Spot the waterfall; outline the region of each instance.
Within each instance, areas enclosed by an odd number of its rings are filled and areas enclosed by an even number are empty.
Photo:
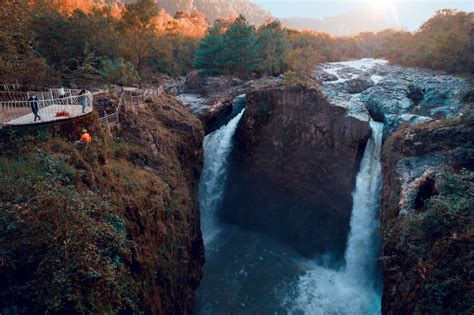
[[[383,123],[371,121],[372,137],[368,142],[364,153],[359,172],[356,179],[356,188],[353,194],[353,208],[351,217],[349,238],[345,254],[346,264],[346,275],[357,283],[363,283],[367,285],[371,285],[370,280],[373,276],[373,272],[375,269],[375,261],[377,257],[377,247],[375,235],[378,231],[379,227],[379,220],[377,213],[380,204],[381,186],[381,166],[380,159],[383,129]]]
[[[380,314],[381,308],[381,295],[375,282],[376,278],[375,271],[376,267],[378,227],[378,212],[380,203],[382,175],[380,162],[383,128],[383,123],[371,121],[372,135],[367,144],[356,180],[356,185],[353,195],[353,206],[350,225],[350,232],[345,254],[346,265],[338,271],[314,262],[306,273],[299,280],[296,296],[294,303],[288,302],[294,310],[302,310],[306,314]]]
[[[228,169],[228,158],[233,146],[233,137],[239,122],[245,110],[241,110],[241,112],[221,128],[206,136],[204,142],[204,147],[205,157],[204,166],[199,185],[199,196],[201,212],[201,227],[205,245],[208,246],[219,232],[219,228],[217,222],[217,212],[221,204],[223,198]]]

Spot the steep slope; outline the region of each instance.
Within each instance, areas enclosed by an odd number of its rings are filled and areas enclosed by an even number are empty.
[[[158,2],[167,12],[173,15],[178,11],[189,11],[195,9],[203,13],[211,23],[220,18],[236,17],[240,14],[244,15],[251,23],[259,24],[272,17],[269,13],[265,11],[257,5],[248,0],[235,0],[231,1],[223,0],[162,0]]]
[[[236,17],[240,14],[244,15],[251,24],[260,24],[262,23],[271,17],[270,13],[265,11],[260,7],[249,0],[235,0],[231,1],[225,0],[158,0],[158,5],[168,13],[173,16],[179,11],[189,12],[195,10],[202,12],[206,17],[208,21],[212,23],[216,20],[222,18]],[[122,5],[125,3],[133,3],[137,0],[106,0],[107,3],[111,4]]]
[[[204,253],[199,223],[200,218],[197,191],[203,159],[202,145],[203,133],[202,124],[172,98],[162,97],[157,104],[151,103],[134,114],[123,115],[121,132],[116,139],[104,134],[95,117],[86,117],[81,120],[38,129],[2,130],[0,183],[0,309],[2,313],[36,314],[41,313],[122,313],[177,314],[189,313],[194,301],[194,292],[201,278]],[[66,139],[76,138],[82,126],[87,126],[95,142],[86,146],[76,145]]]
[[[435,122],[430,124],[403,128],[391,137],[385,144],[383,158],[384,179],[382,208],[383,258],[385,265],[384,290],[382,310],[384,314],[402,314],[419,313],[440,314],[444,313],[465,314],[472,314],[474,310],[472,304],[474,293],[472,286],[472,275],[474,256],[474,243],[472,238],[474,210],[474,127],[472,117],[453,123]]]

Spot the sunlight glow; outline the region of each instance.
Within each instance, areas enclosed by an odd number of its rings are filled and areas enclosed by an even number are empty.
[[[390,16],[395,23],[396,25],[400,25],[400,21],[395,4],[396,0],[366,0],[367,3],[372,7],[374,11],[382,11],[386,14]]]
[[[367,0],[373,8],[378,9],[385,9],[393,7],[393,2],[395,1],[389,0]]]

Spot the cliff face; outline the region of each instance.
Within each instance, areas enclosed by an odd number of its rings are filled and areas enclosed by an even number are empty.
[[[468,286],[473,268],[473,250],[472,231],[474,227],[472,220],[474,205],[474,129],[472,123],[459,123],[451,125],[437,122],[426,125],[403,128],[392,136],[384,145],[383,164],[384,179],[382,207],[383,259],[385,263],[384,291],[383,296],[383,314],[435,313],[473,314],[472,306],[473,290]]]
[[[224,216],[229,221],[277,235],[308,255],[327,250],[342,252],[347,238],[352,202],[351,194],[353,190],[359,161],[370,132],[368,121],[363,121],[346,115],[346,109],[332,105],[323,97],[317,89],[306,87],[289,88],[281,87],[274,87],[248,93],[246,111],[236,134],[236,157],[229,175],[230,181],[224,207]]]
[[[112,313],[179,314],[190,313],[194,300],[194,292],[201,278],[204,252],[200,229],[197,190],[203,160],[202,143],[204,133],[200,122],[173,99],[163,96],[156,105],[151,103],[136,113],[122,116],[122,128],[118,137],[112,138],[104,133],[95,117],[88,117],[78,124],[44,127],[39,130],[2,131],[0,181],[0,309],[2,313]],[[95,142],[87,146],[78,146],[66,140],[79,134],[84,125],[89,129]]]

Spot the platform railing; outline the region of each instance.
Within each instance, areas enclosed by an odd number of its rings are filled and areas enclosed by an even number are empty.
[[[93,101],[92,94],[88,91],[83,90],[61,89],[52,89],[48,91],[30,91],[26,92],[8,91],[0,91],[0,125],[25,125],[45,122],[49,122],[81,116],[92,111]],[[32,96],[37,96],[36,100],[31,99]]]

